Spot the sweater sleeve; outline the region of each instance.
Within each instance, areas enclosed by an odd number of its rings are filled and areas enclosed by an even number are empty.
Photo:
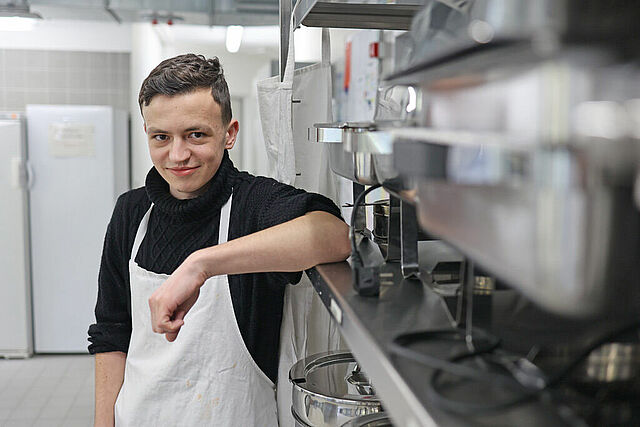
[[[320,194],[312,193],[269,179],[264,185],[265,202],[260,211],[258,218],[258,229],[262,230],[291,220],[304,215],[309,212],[316,211],[323,211],[342,219],[339,208],[328,198]],[[301,280],[302,272],[274,272],[269,274],[276,283],[285,283],[296,284]]]
[[[105,236],[98,280],[98,295],[95,310],[96,323],[89,326],[89,352],[93,354],[114,351],[127,352],[131,335],[131,321],[128,264],[129,257],[126,251],[129,246],[129,233],[125,214],[126,208],[127,193],[119,198],[117,202]]]
[[[316,211],[324,211],[342,219],[339,208],[328,198],[320,194],[312,193],[286,185],[278,183],[273,189],[259,218],[259,227],[266,228],[283,223],[301,216],[309,212]]]

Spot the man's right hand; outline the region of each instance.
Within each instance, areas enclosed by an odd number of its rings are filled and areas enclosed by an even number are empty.
[[[171,342],[175,341],[180,330],[184,323],[184,317],[195,303],[199,295],[199,290],[207,278],[198,265],[196,252],[187,258],[161,286],[155,290],[148,301],[150,307],[152,328],[154,332],[165,334],[166,339]]]

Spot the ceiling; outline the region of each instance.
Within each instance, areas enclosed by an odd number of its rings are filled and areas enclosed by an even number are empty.
[[[158,23],[165,23],[170,20],[175,24],[216,25],[238,25],[253,26],[278,25],[279,0],[30,0],[31,10],[41,14],[44,19],[69,19],[128,22],[150,22],[156,19]],[[0,0],[0,5],[11,3],[23,3],[18,0]]]

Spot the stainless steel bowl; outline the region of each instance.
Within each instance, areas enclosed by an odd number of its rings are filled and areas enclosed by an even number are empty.
[[[353,123],[338,122],[334,123],[321,123],[315,124],[313,128],[308,129],[308,140],[312,142],[319,142],[328,144],[329,154],[329,164],[332,171],[337,174],[352,181],[367,185],[372,185],[377,183],[373,163],[373,154],[366,152],[351,152],[345,150],[345,146],[343,142],[350,141],[352,136],[366,132],[372,124],[368,123]]]
[[[297,423],[302,426],[321,427],[337,427],[357,417],[382,411],[381,403],[376,396],[368,379],[359,368],[352,354],[348,352],[327,352],[313,355],[301,360],[294,364],[289,373],[289,379],[293,383],[292,402],[292,411]]]

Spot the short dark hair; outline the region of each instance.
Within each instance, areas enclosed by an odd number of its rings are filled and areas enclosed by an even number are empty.
[[[214,99],[221,107],[221,118],[225,124],[231,121],[232,115],[229,91],[219,59],[215,57],[207,59],[202,55],[184,54],[163,61],[155,67],[143,82],[139,94],[138,101],[141,112],[143,105],[148,106],[154,96],[161,95],[172,96],[178,94],[188,93],[200,88],[211,88],[211,93]]]

